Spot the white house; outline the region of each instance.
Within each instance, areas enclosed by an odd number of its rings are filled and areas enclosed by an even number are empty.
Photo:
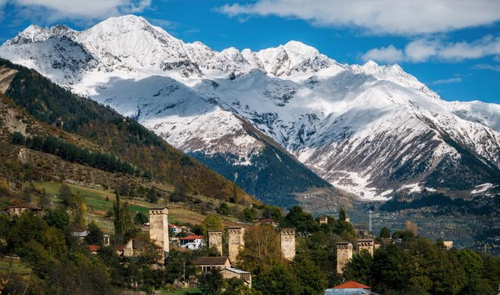
[[[201,235],[190,235],[179,239],[181,240],[180,241],[180,246],[188,249],[195,250],[200,249],[204,243],[205,238]]]

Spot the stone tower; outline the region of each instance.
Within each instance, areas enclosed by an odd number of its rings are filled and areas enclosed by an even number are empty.
[[[234,226],[232,227],[228,227],[228,232],[229,236],[228,243],[229,258],[232,263],[236,263],[237,262],[237,258],[241,250],[242,251],[243,250],[245,245],[244,240],[244,236],[245,228],[240,226]]]
[[[207,230],[208,234],[209,248],[215,248],[221,256],[223,255],[222,248],[222,241],[223,231],[221,230]]]
[[[163,249],[163,256],[165,256],[165,252],[169,252],[169,241],[168,218],[168,208],[150,208],[149,211],[150,233],[150,238],[159,248]]]
[[[337,273],[339,274],[343,274],[343,269],[345,268],[352,258],[353,254],[353,246],[351,243],[347,242],[341,242],[337,243]]]
[[[284,258],[290,261],[293,261],[296,253],[295,244],[295,229],[293,228],[283,228],[285,229],[281,229],[281,236],[280,234],[281,242],[281,250]]]
[[[358,253],[360,253],[364,250],[366,250],[373,258],[374,252],[374,240],[372,239],[359,239],[357,243],[358,247]]]

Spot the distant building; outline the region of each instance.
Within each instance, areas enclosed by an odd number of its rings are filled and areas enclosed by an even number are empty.
[[[220,270],[223,279],[227,279],[236,278],[242,280],[250,289],[252,286],[252,278],[251,273],[243,270],[237,269],[232,267],[231,262],[228,257],[220,257],[199,257],[196,262],[196,265],[201,268],[201,273],[206,273],[214,269]]]
[[[198,257],[197,262],[196,260],[196,265],[201,268],[203,274],[204,273],[208,272],[211,270],[215,268],[221,270],[232,266],[228,257],[223,257],[215,256],[213,257]]]
[[[87,235],[88,235],[88,231],[81,229],[77,229],[72,232],[72,236],[76,238],[82,242]]]
[[[111,244],[110,235],[104,234],[103,237],[103,246],[109,246]]]
[[[172,224],[168,224],[169,231],[170,229],[174,235],[176,235],[182,232],[182,227]]]
[[[87,245],[87,248],[91,254],[97,254],[97,251],[101,248],[97,245]]]
[[[323,216],[319,218],[319,223],[320,225],[324,224],[328,224],[328,216]]]
[[[453,241],[443,241],[443,243],[445,247],[447,250],[451,250],[453,247]]]
[[[19,218],[24,212],[28,211],[31,211],[32,213],[37,214],[42,211],[41,210],[41,209],[33,205],[29,204],[17,204],[19,205],[15,205],[9,206],[7,210],[10,217],[18,216]]]
[[[349,281],[334,287],[325,291],[325,295],[364,295],[373,294],[371,291],[371,287],[362,284],[355,281]]]
[[[246,271],[230,267],[227,267],[223,269],[222,268],[221,272],[223,279],[227,279],[236,278],[242,280],[246,286],[247,285],[250,288],[252,288],[252,278],[251,273]]]
[[[190,235],[179,239],[180,241],[180,246],[187,249],[193,250],[197,250],[201,248],[203,246],[205,237],[201,235]]]

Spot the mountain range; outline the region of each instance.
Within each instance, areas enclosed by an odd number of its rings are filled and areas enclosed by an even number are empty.
[[[134,119],[186,154],[191,155],[263,201],[284,205],[316,196],[337,197],[347,192],[366,200],[384,200],[396,194],[439,190],[467,195],[489,194],[500,186],[500,105],[479,102],[448,102],[397,65],[381,66],[372,61],[362,65],[342,64],[320,53],[317,49],[296,41],[258,51],[230,48],[217,52],[200,42],[186,43],[140,17],[130,15],[110,18],[84,31],[77,31],[61,25],[50,28],[31,26],[0,47],[0,57],[35,70],[66,89],[111,107],[121,114]]]

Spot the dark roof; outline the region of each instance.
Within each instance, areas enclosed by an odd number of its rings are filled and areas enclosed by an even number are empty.
[[[339,285],[332,288],[335,289],[371,289],[371,287],[364,285],[355,281],[349,281]]]
[[[228,257],[198,257],[197,261],[196,262],[197,265],[225,265],[226,263],[229,259]]]
[[[24,208],[34,210],[41,210],[41,209],[31,204],[19,204],[15,205],[12,205],[7,208],[11,209],[12,207],[12,209],[17,208]]]

